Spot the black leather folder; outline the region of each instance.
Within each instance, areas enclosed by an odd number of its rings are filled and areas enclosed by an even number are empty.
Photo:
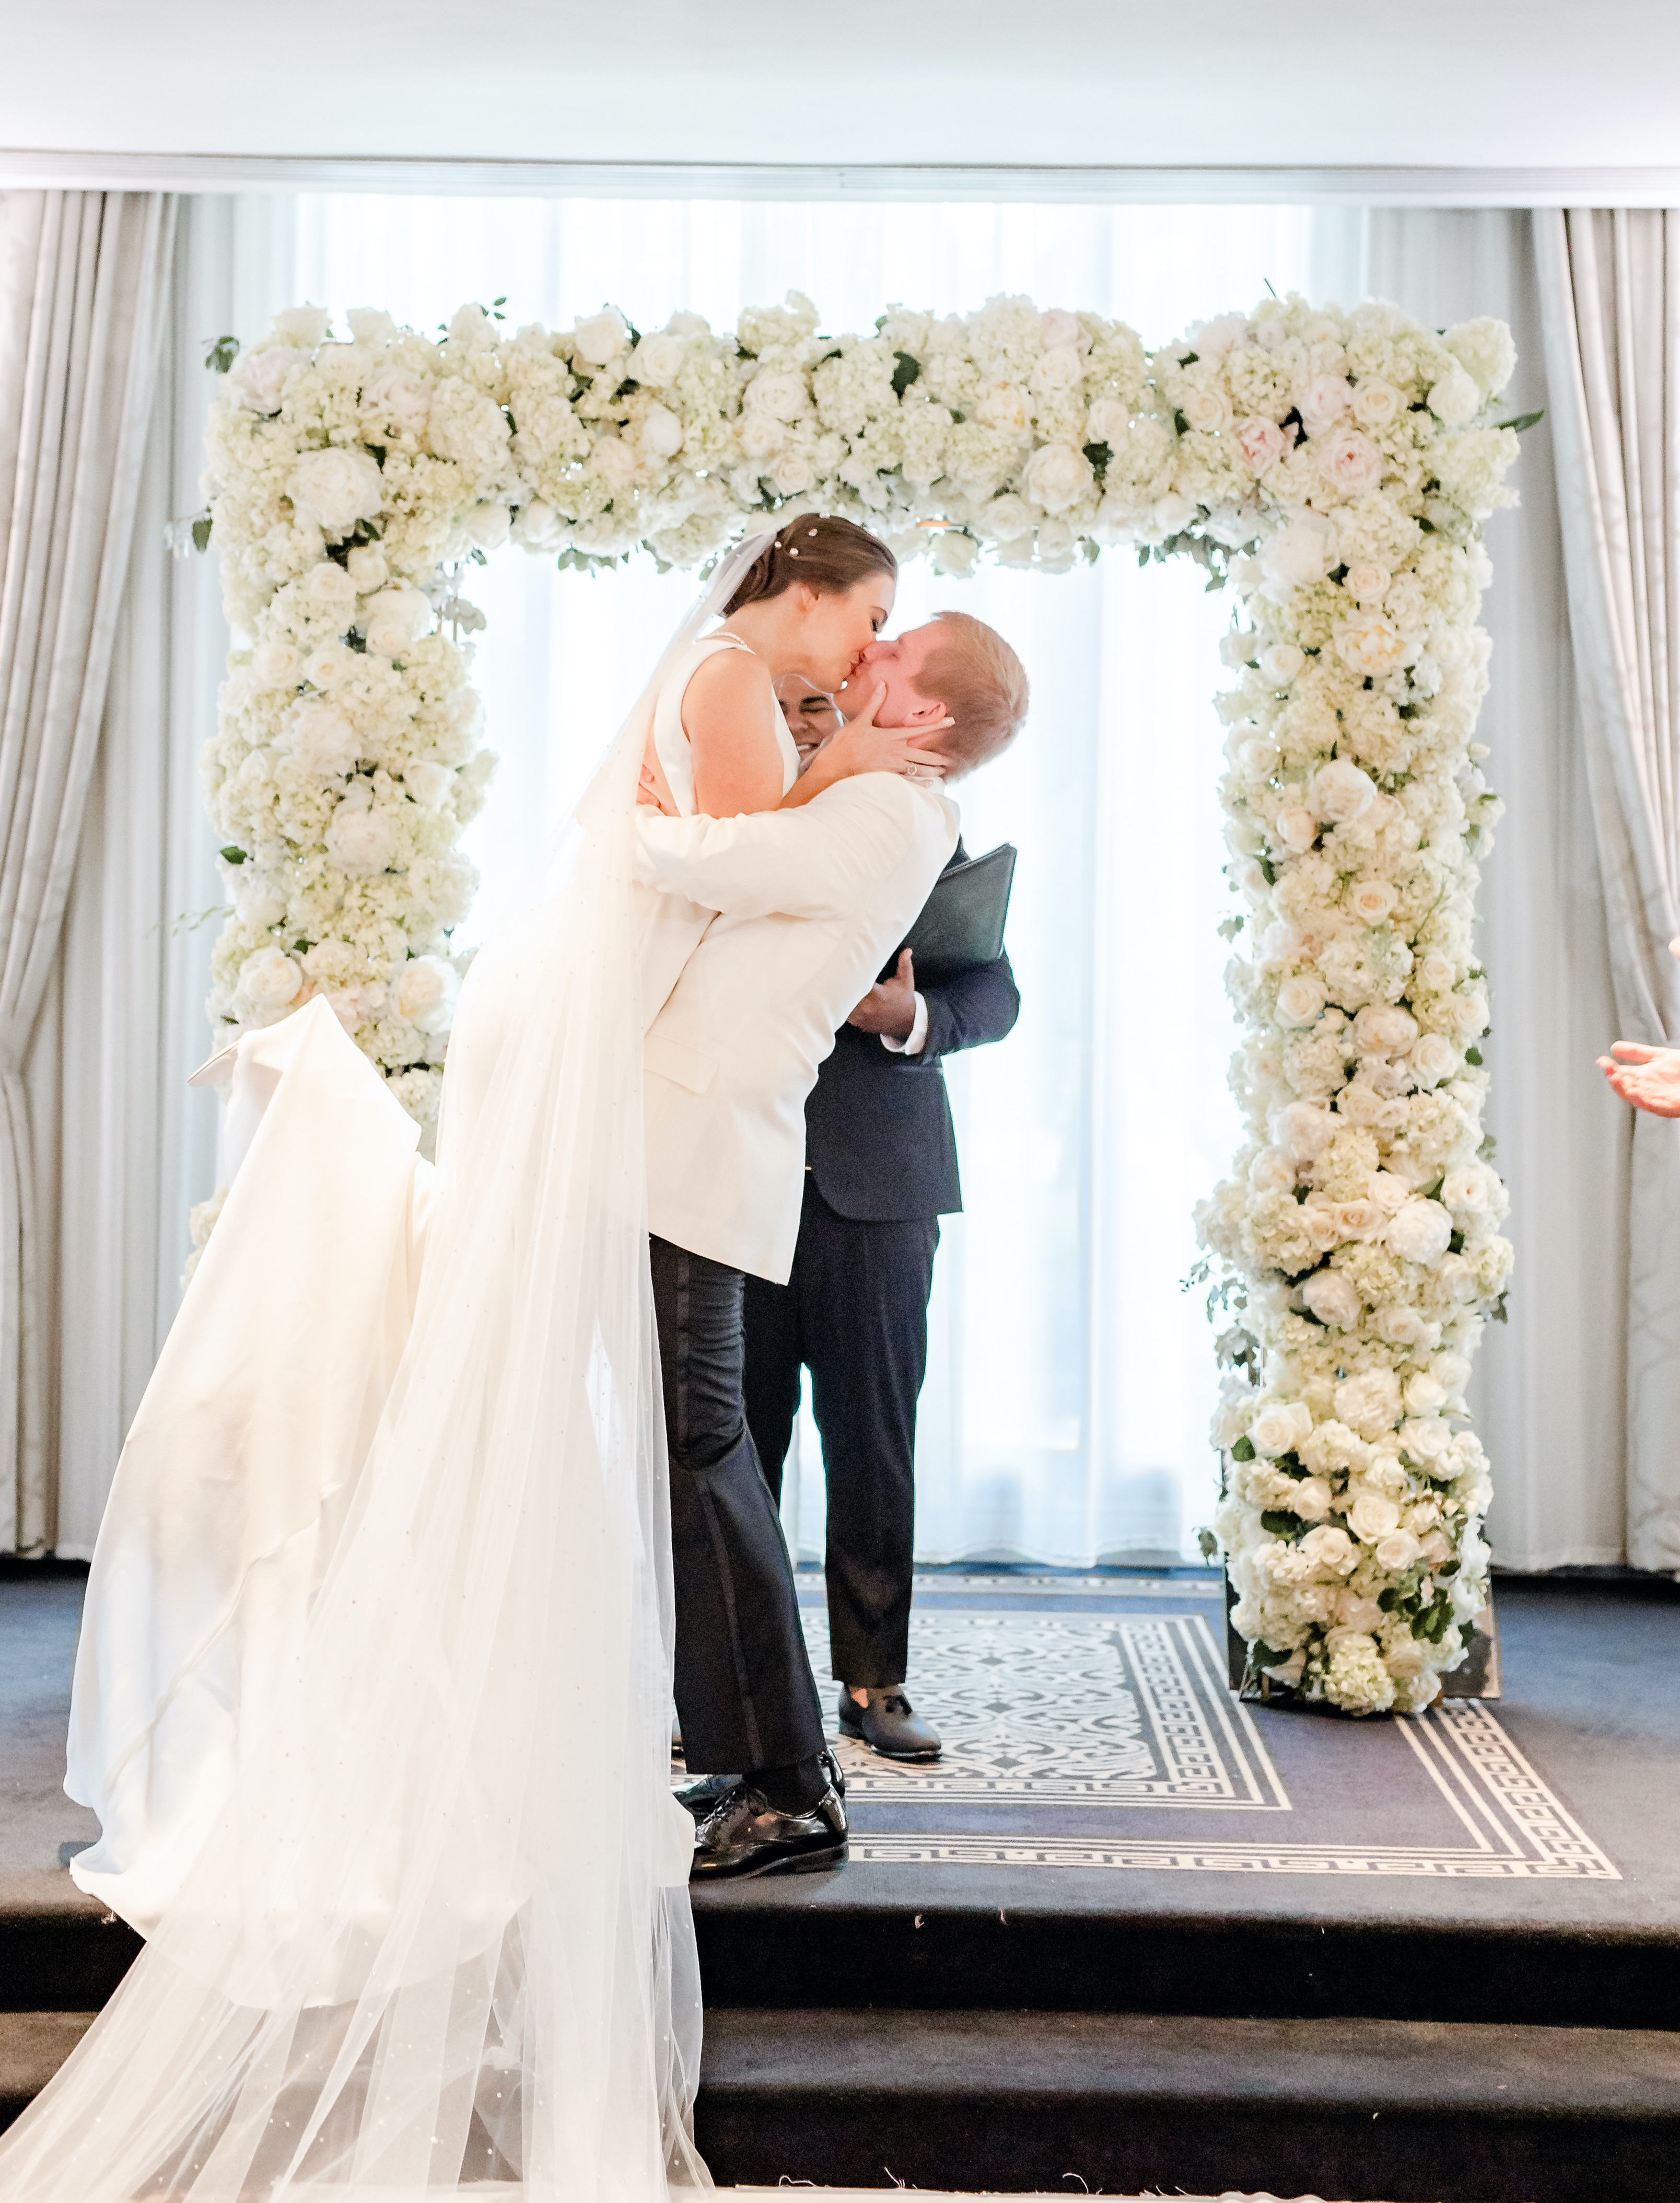
[[[904,947],[911,949],[917,983],[940,984],[978,965],[992,962],[1000,956],[1017,850],[1005,843],[986,854],[942,872],[908,936],[881,975],[883,980],[892,977]]]

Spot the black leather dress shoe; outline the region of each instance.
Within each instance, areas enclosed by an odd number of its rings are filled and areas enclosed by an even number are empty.
[[[823,1869],[844,1864],[849,1850],[845,1807],[831,1786],[811,1812],[790,1815],[775,1810],[757,1791],[741,1782],[713,1810],[698,1829],[691,1881],[702,1881]]]
[[[839,1705],[839,1721],[842,1735],[862,1741],[880,1756],[899,1761],[928,1762],[939,1759],[942,1749],[941,1739],[928,1722],[916,1715],[903,1689],[879,1692],[870,1689],[867,1705],[859,1705],[846,1686],[841,1685]]]
[[[740,1779],[737,1775],[698,1775],[685,1783],[673,1786],[673,1795],[693,1816],[697,1823],[704,1820],[719,1803],[738,1786]]]

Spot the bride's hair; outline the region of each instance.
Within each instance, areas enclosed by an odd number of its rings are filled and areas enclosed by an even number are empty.
[[[841,517],[806,513],[781,529],[749,569],[723,609],[726,618],[752,602],[775,598],[800,582],[820,594],[842,594],[874,574],[896,578],[899,563],[889,547],[866,530]]]

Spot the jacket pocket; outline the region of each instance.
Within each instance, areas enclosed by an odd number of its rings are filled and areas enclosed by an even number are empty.
[[[716,1060],[693,1048],[663,1035],[650,1033],[644,1041],[645,1061],[646,1068],[697,1095],[707,1092],[712,1087],[718,1066]]]

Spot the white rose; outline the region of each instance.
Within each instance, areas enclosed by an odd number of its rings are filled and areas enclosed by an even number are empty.
[[[458,975],[448,962],[431,954],[413,958],[404,966],[397,984],[394,1004],[398,1016],[427,1035],[446,1031],[451,1024],[460,983]]]
[[[345,568],[333,561],[323,560],[311,569],[304,581],[304,596],[312,615],[333,618],[341,625],[347,625],[355,611],[357,586]]]
[[[1176,535],[1189,526],[1195,518],[1199,509],[1194,501],[1179,493],[1170,493],[1156,501],[1151,511],[1151,520],[1153,527],[1164,537]]]
[[[1347,1510],[1347,1520],[1353,1533],[1365,1543],[1376,1543],[1394,1533],[1400,1523],[1400,1511],[1394,1501],[1378,1492],[1362,1491]]]
[[[270,415],[280,410],[285,381],[296,367],[308,363],[309,354],[291,346],[270,346],[239,353],[226,379],[227,386],[244,406],[257,414]]]
[[[1030,534],[1035,523],[1033,511],[1022,498],[1011,493],[998,497],[982,509],[977,524],[982,535],[996,542],[1011,542]]]
[[[576,355],[592,366],[603,367],[613,360],[628,345],[630,331],[622,315],[613,309],[605,309],[594,316],[576,321],[572,335]]]
[[[1441,1285],[1451,1300],[1462,1304],[1474,1302],[1479,1296],[1479,1288],[1473,1265],[1461,1254],[1447,1254],[1441,1258],[1436,1269],[1436,1275]]]
[[[1035,451],[1023,473],[1021,483],[1026,496],[1051,514],[1058,514],[1078,504],[1091,491],[1094,480],[1093,467],[1083,453],[1069,444],[1050,443]]]
[[[1408,646],[1399,628],[1382,612],[1366,609],[1355,611],[1335,628],[1333,636],[1338,655],[1353,670],[1363,676],[1376,677],[1401,664]]]
[[[486,501],[475,505],[464,517],[463,525],[469,540],[480,549],[490,551],[499,547],[508,540],[511,525],[511,512],[506,505],[498,501]]]
[[[390,365],[378,371],[363,387],[357,409],[363,424],[382,426],[387,422],[403,436],[416,439],[424,433],[431,415],[433,388],[427,381],[404,369]]]
[[[403,769],[403,783],[411,796],[424,808],[430,811],[439,810],[453,788],[457,777],[455,770],[433,760],[421,759],[410,762]]]
[[[1306,664],[1306,653],[1297,646],[1283,642],[1274,642],[1263,652],[1259,660],[1259,669],[1262,676],[1270,685],[1280,688],[1287,685],[1299,675]]]
[[[1187,393],[1180,409],[1190,430],[1201,433],[1217,433],[1231,423],[1233,414],[1229,401],[1223,392],[1216,388],[1196,387]]]
[[[1405,1346],[1422,1344],[1429,1327],[1420,1313],[1406,1303],[1392,1303],[1377,1311],[1373,1320],[1373,1327],[1386,1343]]]
[[[1383,459],[1380,448],[1358,428],[1339,430],[1326,441],[1320,456],[1320,468],[1326,478],[1350,494],[1357,495],[1376,487],[1382,475]]]
[[[1306,1521],[1319,1522],[1329,1510],[1333,1496],[1329,1484],[1323,1478],[1313,1476],[1296,1480],[1288,1503],[1291,1510]]]
[[[1392,585],[1392,575],[1388,568],[1375,561],[1366,560],[1355,563],[1347,569],[1343,583],[1348,594],[1359,604],[1379,605]]]
[[[684,429],[680,417],[668,407],[657,403],[649,406],[640,422],[640,439],[645,451],[657,458],[669,458],[681,450],[684,437]]]
[[[965,577],[975,572],[981,546],[975,538],[959,530],[945,530],[936,536],[932,546],[932,562],[936,571],[953,576]]]
[[[1431,1088],[1457,1072],[1459,1060],[1459,1053],[1446,1035],[1430,1032],[1422,1035],[1412,1047],[1408,1058],[1414,1077],[1421,1087]]]
[[[1347,907],[1351,913],[1368,926],[1382,924],[1392,914],[1397,901],[1396,891],[1388,881],[1368,877],[1354,883],[1347,894]]]
[[[303,767],[311,774],[328,778],[350,772],[360,755],[360,739],[350,718],[339,706],[324,698],[315,698],[300,704],[293,715],[291,729],[295,753]]]
[[[1371,1004],[1361,1009],[1354,1019],[1354,1039],[1363,1053],[1393,1054],[1406,1051],[1418,1036],[1416,1020],[1404,1009],[1387,1004]]]
[[[1338,1204],[1335,1211],[1341,1236],[1347,1239],[1368,1240],[1378,1237],[1385,1227],[1389,1212],[1372,1198],[1365,1197]]]
[[[1322,515],[1304,514],[1285,524],[1265,540],[1260,549],[1260,562],[1267,577],[1272,582],[1294,586],[1306,586],[1324,580],[1336,562],[1335,536],[1331,523]]]
[[[1420,1370],[1411,1377],[1405,1388],[1405,1402],[1409,1415],[1418,1416],[1433,1416],[1447,1402],[1448,1395],[1446,1388],[1434,1374]]]
[[[1260,780],[1264,780],[1278,768],[1280,753],[1275,744],[1262,738],[1255,738],[1243,743],[1239,753],[1239,760],[1244,771]]]
[[[1025,434],[1030,423],[1026,394],[1014,384],[1001,383],[992,386],[979,402],[976,416],[982,424],[1007,433]]]
[[[259,1024],[272,1021],[294,1001],[304,981],[300,964],[277,947],[272,945],[254,952],[242,962],[235,991],[247,1013]]]
[[[272,318],[271,327],[274,332],[292,344],[312,348],[326,340],[330,328],[330,316],[327,310],[309,304],[276,312]]]
[[[316,525],[328,536],[343,537],[361,520],[376,517],[382,506],[384,484],[380,470],[369,453],[363,450],[330,448],[303,453],[295,464],[286,483],[286,493],[300,518]]]
[[[631,375],[636,381],[647,387],[663,388],[674,381],[681,369],[686,355],[686,346],[677,338],[669,334],[657,334],[642,337],[631,356]]]
[[[398,326],[390,314],[384,310],[361,308],[347,310],[346,320],[353,338],[358,344],[371,345],[384,340],[394,339],[399,333]]]
[[[775,464],[769,477],[773,487],[778,494],[787,497],[804,494],[814,487],[816,478],[816,469],[809,457],[801,451],[785,452]]]
[[[1066,571],[1072,564],[1076,548],[1076,540],[1070,525],[1060,518],[1050,517],[1040,522],[1036,533],[1036,555],[1040,569],[1054,572]]]
[[[1296,1167],[1294,1160],[1282,1149],[1270,1147],[1259,1151],[1250,1163],[1248,1172],[1249,1184],[1259,1191],[1292,1191],[1295,1184]]]
[[[1437,1567],[1453,1559],[1453,1549],[1451,1540],[1439,1529],[1429,1533],[1423,1540],[1420,1549],[1421,1556],[1433,1567]]]
[[[1447,1350],[1433,1356],[1430,1367],[1431,1373],[1442,1386],[1448,1398],[1460,1393],[1471,1374],[1471,1366],[1467,1355]]]
[[[1400,1427],[1400,1438],[1403,1447],[1417,1460],[1426,1462],[1439,1460],[1452,1444],[1453,1436],[1450,1424],[1437,1416],[1408,1417]]]
[[[1391,1574],[1403,1573],[1415,1564],[1422,1551],[1419,1539],[1408,1529],[1398,1528],[1376,1544],[1375,1557],[1379,1565]]]
[[[1321,1270],[1310,1277],[1302,1289],[1302,1296],[1309,1310],[1323,1323],[1350,1332],[1358,1327],[1363,1304],[1359,1292],[1345,1273],[1332,1270]]]
[[[277,639],[271,639],[259,643],[251,653],[251,669],[253,677],[262,687],[274,688],[296,687],[304,664],[300,653],[291,643]]]
[[[1128,410],[1122,401],[1111,397],[1101,397],[1093,401],[1089,409],[1087,419],[1087,439],[1088,442],[1108,445],[1112,450],[1125,440],[1130,417]]]
[[[1392,1171],[1379,1169],[1371,1175],[1371,1196],[1389,1217],[1397,1213],[1411,1196],[1412,1189],[1406,1180]]]
[[[375,545],[356,545],[345,554],[345,569],[357,594],[366,595],[384,588],[390,580],[389,570],[382,551]]]
[[[563,540],[566,524],[553,507],[545,500],[534,498],[520,508],[516,524],[516,539],[523,547],[538,552],[556,550]]]
[[[1474,1164],[1449,1170],[1444,1178],[1441,1192],[1441,1199],[1444,1206],[1455,1212],[1476,1214],[1484,1211],[1491,1205],[1491,1190],[1488,1174],[1480,1165]]]
[[[1360,426],[1369,429],[1381,429],[1391,425],[1405,408],[1405,400],[1398,389],[1385,381],[1375,378],[1359,381],[1354,387],[1352,403],[1353,417]]]
[[[1487,1027],[1488,1014],[1487,997],[1477,989],[1466,994],[1456,994],[1447,998],[1442,1007],[1450,1018],[1454,1030],[1471,1038],[1480,1035]]]
[[[1350,410],[1353,395],[1351,387],[1344,375],[1322,375],[1312,378],[1299,399],[1298,407],[1304,428],[1310,435],[1321,435],[1335,427]]]
[[[1338,1131],[1336,1119],[1318,1103],[1295,1100],[1275,1113],[1269,1128],[1273,1143],[1300,1162],[1312,1162],[1323,1150]]]
[[[1317,837],[1319,828],[1318,820],[1313,811],[1300,806],[1291,806],[1279,812],[1276,821],[1276,832],[1285,846],[1297,854],[1304,854],[1312,848]]]
[[[1052,346],[1041,353],[1032,371],[1030,384],[1033,391],[1044,395],[1062,394],[1077,387],[1083,376],[1083,363],[1077,351],[1070,344]]]
[[[1316,772],[1307,791],[1308,801],[1317,818],[1337,824],[1355,822],[1363,816],[1377,794],[1375,784],[1363,771],[1347,760],[1338,759],[1327,763]]]
[[[248,880],[243,879],[234,899],[235,913],[240,924],[260,930],[278,924],[284,917],[286,907],[286,897],[262,876],[256,874]]]
[[[781,449],[786,440],[786,432],[781,424],[767,414],[760,415],[748,414],[743,416],[738,431],[742,449],[752,461],[762,462],[771,458]],[[750,503],[754,500],[750,495],[744,501]],[[598,454],[602,446],[596,446]]]
[[[1292,1026],[1307,1026],[1316,1022],[1324,1007],[1327,998],[1323,983],[1314,974],[1298,974],[1285,979],[1277,989],[1276,1011],[1281,1022]]]
[[[1359,1563],[1359,1548],[1341,1527],[1321,1523],[1302,1539],[1297,1550],[1304,1562],[1316,1574],[1349,1574]]]
[[[316,689],[326,690],[358,670],[359,656],[339,641],[321,646],[304,659],[302,669],[304,677]]]
[[[784,422],[795,419],[806,409],[806,389],[803,375],[792,370],[763,370],[746,387],[745,410]]]
[[[1482,405],[1482,397],[1475,381],[1462,366],[1455,366],[1429,392],[1427,402],[1430,411],[1447,427],[1463,427],[1474,418]]]
[[[421,591],[405,584],[379,591],[366,600],[363,612],[368,652],[386,657],[395,657],[427,629],[432,619],[432,606]]]
[[[1401,1259],[1424,1264],[1435,1263],[1447,1255],[1453,1229],[1450,1214],[1439,1202],[1418,1197],[1409,1201],[1391,1220],[1384,1237],[1390,1251]]]
[[[1306,1402],[1273,1402],[1262,1407],[1251,1422],[1248,1435],[1257,1452],[1274,1458],[1293,1451],[1312,1434],[1312,1417]]]
[[[371,792],[365,783],[357,783],[336,806],[324,836],[328,853],[345,871],[369,877],[387,870],[396,853],[397,836],[394,824],[386,812],[371,807]]]
[[[1046,310],[1040,316],[1040,323],[1042,343],[1046,349],[1070,347],[1088,350],[1089,341],[1077,316],[1067,310]]]

